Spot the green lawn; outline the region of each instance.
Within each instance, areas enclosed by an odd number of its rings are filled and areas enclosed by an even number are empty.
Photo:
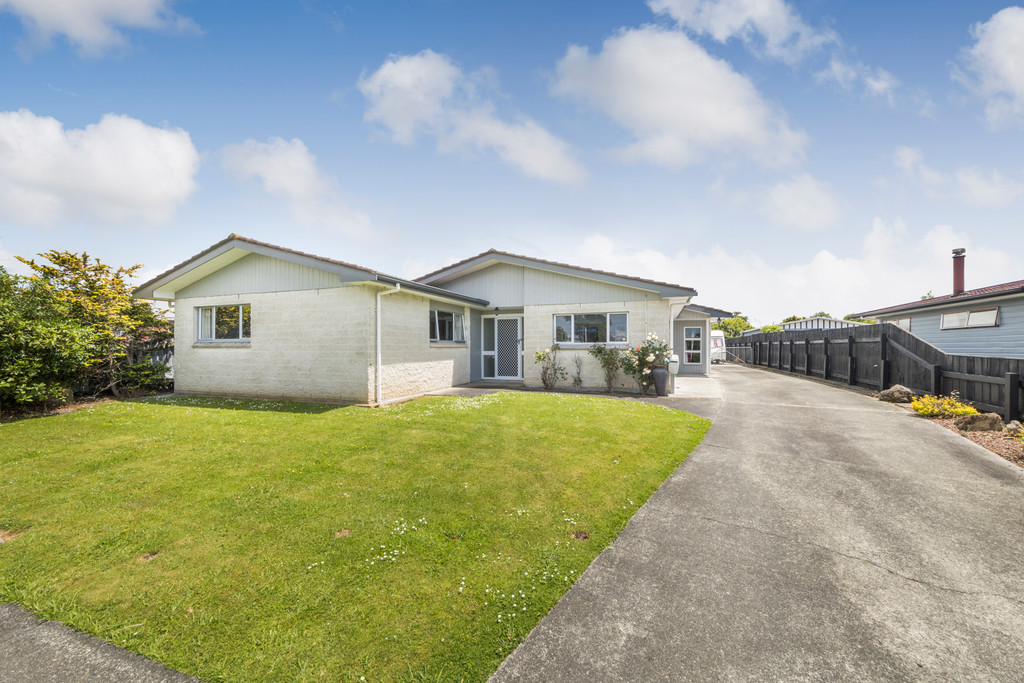
[[[709,421],[638,401],[533,393],[499,393],[477,398],[428,398],[380,410],[193,398],[107,403],[72,413],[0,425],[0,532],[23,532],[0,546],[0,601],[14,602],[207,680],[485,680],[703,437]]]

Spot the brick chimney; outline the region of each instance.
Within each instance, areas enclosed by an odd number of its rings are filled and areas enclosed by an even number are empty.
[[[953,259],[953,296],[961,294],[965,291],[964,276],[964,262],[966,249],[962,248],[952,249]]]

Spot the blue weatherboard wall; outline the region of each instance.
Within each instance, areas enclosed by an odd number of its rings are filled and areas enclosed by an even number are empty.
[[[1013,298],[986,300],[978,300],[910,313],[911,325],[909,332],[932,344],[948,354],[1024,359],[1024,294]],[[942,313],[990,308],[999,306],[998,326],[994,327],[942,330],[940,326]],[[884,321],[907,317],[907,313],[884,317]]]

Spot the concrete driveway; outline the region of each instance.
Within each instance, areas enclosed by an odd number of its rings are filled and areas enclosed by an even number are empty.
[[[730,366],[713,370],[722,392],[722,402],[706,439],[636,515],[614,545],[603,552],[570,591],[494,675],[493,681],[879,680],[1024,680],[1024,472],[963,438],[896,407],[839,388],[751,368]]]

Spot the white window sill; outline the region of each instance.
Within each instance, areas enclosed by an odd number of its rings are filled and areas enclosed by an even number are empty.
[[[464,342],[443,341],[430,341],[429,344],[431,348],[466,348],[468,343]]]
[[[552,345],[557,344],[560,349],[576,350],[579,349],[588,349],[595,344],[609,348],[614,348],[625,349],[630,348],[629,342],[612,342],[608,343],[596,342],[586,342],[582,343],[572,342],[552,342]]]
[[[193,343],[192,348],[250,348],[250,340],[241,340],[237,341],[225,340],[213,340],[209,341],[197,341]]]

